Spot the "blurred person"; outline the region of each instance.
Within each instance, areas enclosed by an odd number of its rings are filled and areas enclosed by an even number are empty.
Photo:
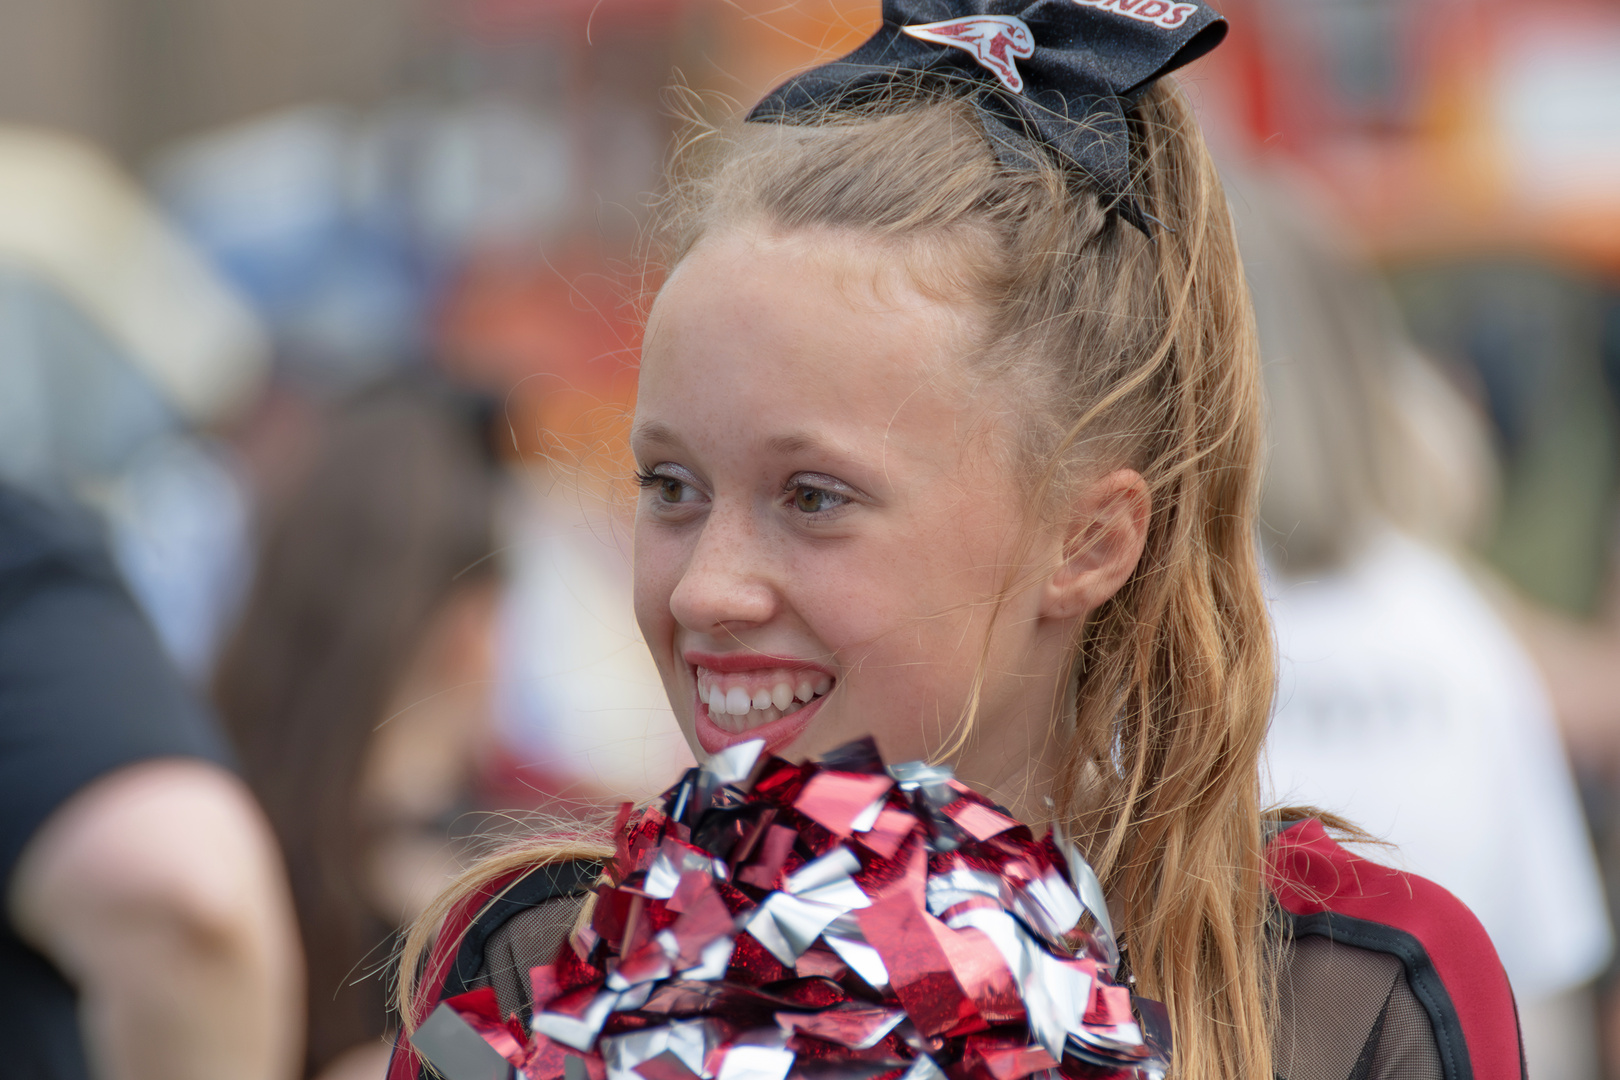
[[[1279,654],[1279,691],[1267,748],[1274,795],[1342,813],[1391,846],[1366,853],[1429,877],[1454,892],[1479,915],[1503,959],[1521,1008],[1530,1076],[1546,1079],[1596,1075],[1592,1001],[1585,987],[1604,967],[1612,945],[1597,868],[1545,688],[1526,651],[1450,550],[1474,525],[1488,496],[1488,450],[1466,408],[1404,338],[1380,286],[1297,187],[1239,175],[1233,204],[1259,325],[1271,415],[1272,454],[1262,508]]]
[[[159,214],[143,191],[104,152],[59,133],[0,125],[0,335],[6,349],[0,383],[0,472],[14,481],[38,486],[110,473],[145,439],[180,425],[206,427],[240,411],[257,397],[268,371],[269,355],[264,329],[239,296]]]
[[[566,214],[576,159],[558,103],[560,90],[521,104],[502,95],[464,90],[455,94],[400,94],[359,110],[328,102],[308,102],[267,112],[188,137],[162,149],[150,173],[157,197],[188,236],[245,296],[268,329],[283,368],[308,383],[353,390],[433,349],[441,310],[460,267],[491,247],[507,252],[556,229]]]
[[[26,489],[89,501],[107,523],[112,555],[168,652],[190,680],[203,682],[246,571],[247,506],[228,451],[209,434],[229,425],[258,399],[270,352],[262,326],[234,291],[159,214],[132,180],[102,152],[61,134],[0,125],[0,476]]]
[[[326,1078],[380,1076],[387,1063],[386,968],[394,929],[417,914],[458,868],[450,827],[471,804],[470,793],[487,748],[497,574],[492,533],[497,487],[479,403],[425,377],[396,377],[335,408],[288,497],[271,510],[260,564],[242,618],[216,674],[216,696],[248,779],[267,809],[287,860],[308,962],[308,1048],[301,1075]]]
[[[1525,390],[1513,404],[1519,416],[1505,408],[1492,410],[1507,469],[1517,469],[1521,503],[1505,510],[1503,532],[1535,539],[1541,560],[1519,560],[1538,567],[1542,579],[1564,579],[1569,588],[1562,598],[1509,562],[1499,563],[1504,576],[1493,596],[1526,643],[1546,681],[1562,731],[1569,744],[1611,899],[1620,894],[1620,515],[1616,514],[1614,437],[1620,423],[1620,293],[1572,274],[1545,274],[1553,288],[1521,290],[1533,298],[1518,313],[1517,334],[1480,335],[1498,349],[1497,368],[1514,369]],[[1606,1076],[1620,1076],[1620,972],[1612,963],[1601,982]],[[1498,284],[1523,287],[1527,277],[1502,271]],[[1585,484],[1565,482],[1570,473],[1584,473]],[[1486,293],[1473,301],[1482,307],[1495,298]],[[1514,321],[1498,316],[1493,330]],[[1534,497],[1549,488],[1557,488],[1549,497]],[[1590,558],[1567,557],[1584,549]]]
[[[6,918],[0,928],[0,1037],[4,1075],[29,1080],[287,1080],[299,1046],[299,963],[291,907],[271,835],[249,792],[228,768],[229,757],[211,719],[186,689],[115,571],[90,516],[0,485],[0,864],[5,876]]]

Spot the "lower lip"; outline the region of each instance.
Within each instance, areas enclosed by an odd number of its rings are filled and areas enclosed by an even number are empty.
[[[707,706],[698,698],[694,686],[693,695],[696,737],[706,754],[715,754],[733,745],[756,739],[765,739],[764,752],[777,754],[789,747],[805,731],[827,697],[823,695],[791,714],[769,723],[740,732],[730,732],[720,727],[710,718]]]

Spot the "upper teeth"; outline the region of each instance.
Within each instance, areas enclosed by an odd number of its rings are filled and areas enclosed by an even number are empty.
[[[828,692],[834,680],[824,673],[786,671],[777,673],[777,678],[761,682],[758,673],[727,678],[700,668],[697,672],[697,691],[699,699],[707,706],[710,717],[725,730],[736,732],[771,722],[796,711],[815,697]]]

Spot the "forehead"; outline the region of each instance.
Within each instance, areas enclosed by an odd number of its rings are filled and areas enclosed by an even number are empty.
[[[910,406],[938,405],[940,398],[960,399],[967,386],[967,357],[981,322],[976,306],[966,299],[924,294],[911,279],[903,253],[890,246],[833,230],[785,233],[737,229],[707,237],[679,264],[657,299],[650,318],[640,378],[638,414],[695,398],[724,397],[733,408],[748,407],[750,419],[781,411],[824,414],[854,423],[896,419]]]

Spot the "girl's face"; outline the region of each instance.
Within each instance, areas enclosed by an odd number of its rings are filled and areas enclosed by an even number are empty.
[[[643,478],[635,531],[636,614],[685,735],[700,756],[761,736],[771,752],[804,758],[872,733],[889,762],[929,757],[949,743],[983,673],[973,737],[955,763],[959,776],[1016,809],[1044,790],[1049,733],[1076,612],[1052,604],[1052,588],[1022,583],[1038,560],[1058,561],[1061,540],[1031,533],[993,396],[970,392],[965,359],[982,319],[972,302],[935,299],[918,292],[893,253],[849,233],[733,230],[709,236],[680,263],[654,305],[643,354],[632,446]]]

